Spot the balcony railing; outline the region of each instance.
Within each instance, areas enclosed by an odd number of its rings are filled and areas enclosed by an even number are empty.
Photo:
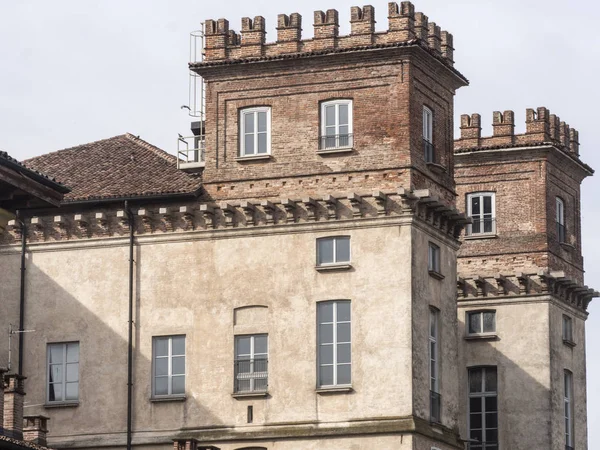
[[[433,423],[441,423],[441,395],[433,391],[430,391],[430,421]]]
[[[562,243],[566,242],[566,227],[565,225],[558,222],[556,222],[557,229],[557,233],[558,243]]]
[[[353,134],[341,134],[339,135],[329,135],[320,137],[320,150],[330,150],[348,148],[352,149],[353,145]]]
[[[247,360],[235,360],[234,365],[235,378],[234,383],[234,393],[266,392],[268,385],[268,359],[249,359]]]
[[[435,148],[433,144],[425,139],[423,139],[423,146],[424,156],[425,162],[430,163],[435,163]]]
[[[472,442],[468,444],[468,450],[498,450],[499,448],[498,442]]]
[[[178,139],[178,169],[200,168],[205,166],[205,140],[204,136],[190,136],[186,137],[180,136]]]
[[[471,235],[496,234],[496,222],[495,218],[472,218],[472,224],[469,224],[466,229],[466,235],[470,236]]]

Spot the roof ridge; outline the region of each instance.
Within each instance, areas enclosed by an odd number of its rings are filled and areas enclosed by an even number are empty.
[[[101,139],[94,141],[90,142],[73,146],[60,149],[49,152],[23,160],[22,163],[25,164],[30,161],[35,160],[39,158],[48,156],[56,154],[61,152],[74,150],[81,147],[85,147],[103,142],[112,140],[117,138],[126,137],[128,133],[124,134],[118,135],[108,138]]]
[[[158,147],[153,145],[137,136],[136,136],[128,132],[123,136],[138,145],[146,149],[152,151],[156,155],[164,159],[170,163],[176,164],[177,158],[173,155]]]

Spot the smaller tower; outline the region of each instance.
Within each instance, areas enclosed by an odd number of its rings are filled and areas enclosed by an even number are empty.
[[[583,285],[583,261],[581,249],[580,185],[584,178],[593,174],[593,170],[579,159],[578,133],[544,107],[526,110],[526,133],[514,134],[514,111],[493,112],[493,136],[482,138],[480,114],[462,115],[461,120],[461,137],[455,143],[455,153],[458,205],[472,220],[466,231],[458,260],[458,318],[463,338],[459,350],[462,366],[469,381],[461,395],[470,420],[462,425],[461,434],[500,448],[585,448],[587,443],[585,392],[585,324],[588,302],[599,293]]]

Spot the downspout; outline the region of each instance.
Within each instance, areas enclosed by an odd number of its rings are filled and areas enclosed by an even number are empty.
[[[129,228],[129,310],[128,333],[128,359],[127,404],[127,450],[131,450],[132,446],[132,402],[133,380],[133,292],[134,270],[134,217],[127,201],[125,201],[125,210],[128,218]]]
[[[19,340],[18,338],[19,345],[18,356],[19,360],[18,365],[18,375],[23,376],[24,339],[25,301],[25,287],[26,263],[27,226],[23,217],[22,219],[20,212],[18,212],[18,219],[21,225],[21,231],[22,235],[21,244],[21,258],[20,281],[20,297],[19,320]]]

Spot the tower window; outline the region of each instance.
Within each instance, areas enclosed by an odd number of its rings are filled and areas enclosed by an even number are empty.
[[[351,306],[350,301],[343,300],[322,302],[317,305],[317,319],[318,327],[317,332],[318,352],[318,387],[350,386],[351,382]]]
[[[564,213],[564,201],[560,198],[556,196],[556,218],[557,236],[558,242],[562,243],[566,242],[566,231]]]
[[[423,142],[424,156],[425,162],[431,163],[435,163],[435,155],[433,143],[433,114],[432,110],[425,106],[423,106]]]
[[[468,424],[470,444],[470,450],[498,450],[498,410],[497,387],[497,372],[496,367],[485,367],[481,368],[470,368],[468,380],[469,386],[469,405]]]
[[[467,232],[468,235],[474,235],[493,234],[496,232],[495,213],[495,194],[490,192],[488,193],[472,193],[467,195],[467,215],[472,218],[472,224],[468,225]]]
[[[352,100],[333,100],[321,104],[321,129],[320,150],[344,148],[352,148],[353,144],[352,117]]]
[[[244,109],[240,111],[240,157],[245,157],[267,155],[271,152],[271,107],[257,107],[253,108]]]

